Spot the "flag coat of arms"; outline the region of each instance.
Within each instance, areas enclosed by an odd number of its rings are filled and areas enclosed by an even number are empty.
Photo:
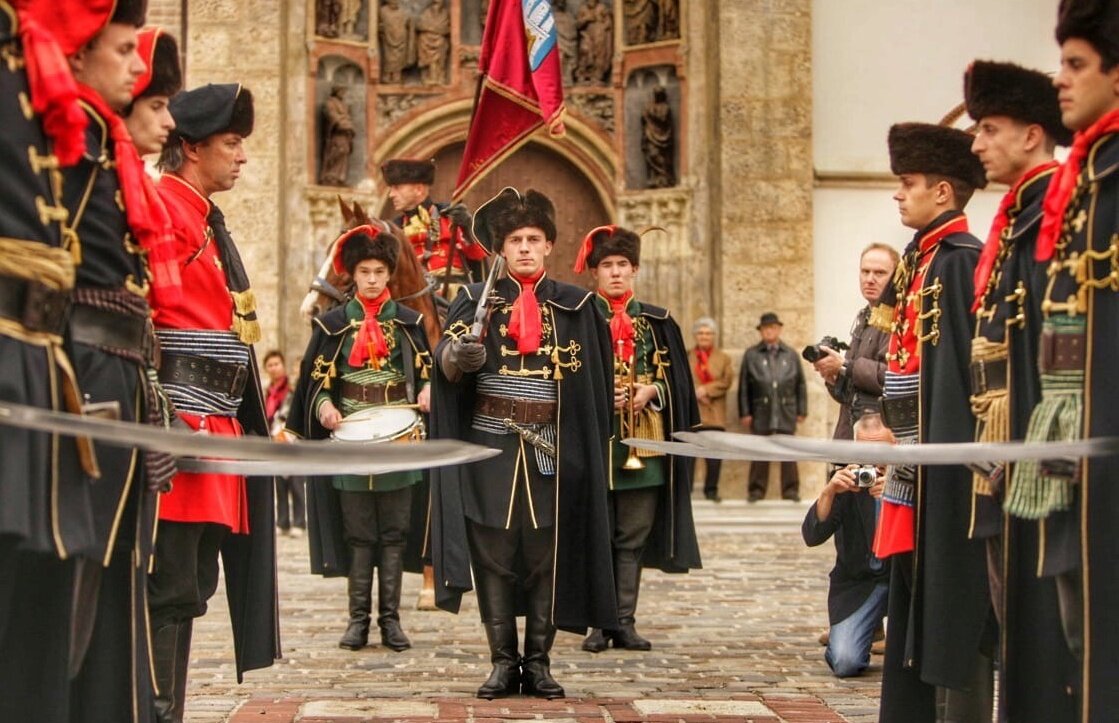
[[[525,142],[538,128],[545,127],[552,137],[562,137],[564,106],[561,70],[554,17],[549,0],[492,0],[487,17],[479,64],[480,80],[464,154],[453,196],[457,201],[481,178]]]

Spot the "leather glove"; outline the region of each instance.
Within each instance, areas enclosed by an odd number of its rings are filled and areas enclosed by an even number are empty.
[[[465,334],[454,339],[450,344],[448,361],[464,373],[470,373],[478,371],[486,361],[486,351],[484,345],[479,342],[478,338],[470,334]]]
[[[472,222],[472,216],[464,204],[456,204],[449,207],[443,212],[451,221],[455,225],[467,231],[471,230]]]

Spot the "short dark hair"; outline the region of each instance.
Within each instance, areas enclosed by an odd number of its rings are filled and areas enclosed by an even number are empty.
[[[954,203],[954,209],[962,211],[966,207],[972,196],[974,194],[975,188],[961,179],[940,174],[929,173],[925,173],[926,184],[931,187],[941,182],[945,182],[949,184],[953,191]]]
[[[263,356],[262,363],[266,365],[268,361],[273,358],[279,358],[282,363],[286,363],[284,355],[279,349],[271,349]]]

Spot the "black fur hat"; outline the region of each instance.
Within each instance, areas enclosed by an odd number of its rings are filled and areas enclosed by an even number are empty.
[[[954,178],[976,189],[984,188],[987,182],[983,166],[970,149],[974,139],[971,134],[955,128],[925,123],[901,123],[891,127],[888,134],[888,143],[892,173],[896,175],[915,173],[940,175]]]
[[[381,169],[386,183],[391,186],[395,185],[415,183],[430,185],[434,184],[435,174],[435,164],[433,160],[406,159],[390,159],[382,165]]]
[[[1056,90],[1050,77],[1041,72],[1025,68],[1015,64],[976,60],[969,66],[964,75],[964,94],[967,111],[976,122],[987,116],[1007,116],[1026,123],[1040,125],[1057,144],[1066,146],[1071,144],[1073,133],[1062,125]]]
[[[1119,3],[1115,0],[1061,0],[1058,11],[1058,19],[1055,34],[1058,43],[1063,44],[1068,38],[1080,38],[1090,43],[1102,57],[1104,66],[1109,67],[1119,62]]]
[[[601,227],[591,232],[589,239],[590,247],[587,257],[586,265],[591,268],[596,268],[603,259],[609,256],[618,255],[625,257],[634,266],[639,266],[641,239],[637,233],[622,227]]]
[[[218,133],[233,132],[247,138],[253,130],[254,120],[253,96],[249,90],[238,84],[209,84],[176,95],[169,103],[169,109],[176,124],[175,134],[189,141],[196,142]]]
[[[556,237],[555,210],[553,203],[543,193],[530,189],[522,196],[515,188],[505,187],[501,192],[478,208],[473,217],[473,234],[487,249],[500,251],[501,245],[508,234],[520,228],[535,227],[543,230],[546,239],[554,242]]]
[[[148,69],[137,81],[133,89],[134,99],[149,96],[161,96],[172,97],[182,89],[182,74],[177,43],[174,37],[157,27],[143,29],[138,35],[138,49]]]
[[[117,2],[109,22],[114,23],[131,25],[139,28],[145,24],[148,3],[147,0],[117,0]]]
[[[370,259],[380,260],[389,268],[390,274],[395,271],[400,247],[399,241],[392,234],[378,230],[370,226],[360,226],[345,233],[336,244],[334,263],[335,270],[339,272],[343,270],[352,276],[355,268],[360,262]]]

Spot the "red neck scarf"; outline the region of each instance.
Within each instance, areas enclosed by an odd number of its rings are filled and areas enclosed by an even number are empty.
[[[1101,137],[1119,131],[1119,109],[1106,114],[1085,130],[1075,134],[1073,144],[1067,159],[1059,168],[1047,191],[1044,201],[1044,214],[1038,236],[1035,254],[1036,261],[1047,261],[1051,259],[1063,226],[1065,213],[1076,185],[1077,178],[1091,148]]]
[[[542,333],[540,311],[539,304],[535,295],[535,285],[543,277],[544,271],[542,270],[533,277],[525,279],[511,272],[509,277],[520,284],[521,292],[512,307],[510,321],[508,330],[509,336],[517,342],[518,352],[522,354],[536,353],[539,349]]]
[[[282,404],[288,393],[289,389],[289,382],[286,375],[270,385],[267,391],[267,395],[265,401],[265,406],[266,418],[271,422]]]
[[[111,110],[99,94],[87,86],[78,84],[80,98],[90,105],[107,122],[113,147],[119,185],[123,196],[127,223],[145,254],[151,278],[151,304],[156,307],[180,302],[182,291],[178,262],[175,252],[175,242],[170,217],[151,179],[147,176],[142,162],[122,119]]]
[[[77,102],[79,90],[62,49],[52,34],[30,15],[22,6],[18,10],[20,33],[32,108],[42,117],[44,131],[53,143],[53,151],[62,166],[72,166],[80,159],[85,149],[85,135],[88,119]]]
[[[1009,211],[1019,203],[1019,193],[1032,180],[1058,166],[1057,161],[1053,160],[1033,168],[1020,178],[1001,199],[997,212],[974,273],[974,283],[975,297],[972,309],[973,314],[981,308],[987,289],[987,285],[994,270],[1001,244],[1001,236],[1009,221]]]
[[[635,331],[632,319],[626,311],[627,305],[634,295],[632,289],[620,297],[614,298],[598,293],[607,303],[612,314],[609,323],[612,345],[615,352],[622,360],[630,360],[634,357],[635,345]]]
[[[696,366],[696,376],[701,384],[711,383],[714,379],[709,370],[709,361],[711,350],[706,350],[696,347],[695,351],[697,363]]]
[[[349,366],[356,368],[362,368],[369,359],[375,369],[380,369],[382,363],[388,356],[389,352],[387,343],[377,318],[384,304],[391,299],[391,291],[387,288],[377,297],[373,299],[367,299],[359,294],[356,297],[362,305],[365,315],[348,358]]]

